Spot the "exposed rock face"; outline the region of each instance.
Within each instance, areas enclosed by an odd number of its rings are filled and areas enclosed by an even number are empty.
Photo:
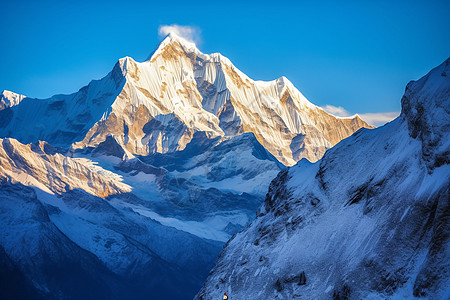
[[[373,130],[361,130],[328,151],[320,161],[314,164],[302,160],[295,166],[281,172],[271,184],[264,204],[259,208],[256,219],[243,231],[234,236],[227,244],[220,256],[217,264],[197,296],[198,299],[219,299],[225,290],[232,299],[255,299],[259,298],[284,299],[388,299],[423,297],[430,299],[447,299],[450,295],[450,226],[449,221],[450,201],[450,167],[448,163],[450,132],[449,119],[450,97],[449,60],[447,60],[418,81],[409,83],[402,101],[402,115],[383,127]]]
[[[101,80],[92,82],[73,95],[58,95],[46,100],[28,100],[15,110],[0,112],[0,136],[14,137],[23,142],[34,142],[42,139],[54,145],[68,148],[74,142],[73,149],[99,146],[111,133],[129,156],[182,151],[192,139],[195,132],[204,132],[207,138],[222,137],[233,137],[243,133],[253,133],[258,141],[283,164],[292,165],[303,157],[316,162],[326,150],[362,127],[371,127],[357,116],[345,119],[332,116],[310,102],[284,77],[269,82],[253,81],[235,67],[229,60],[218,53],[207,55],[202,53],[192,44],[179,37],[172,35],[167,37],[147,61],[139,63],[128,57],[119,60],[111,73]]]
[[[114,156],[120,159],[124,158],[125,154],[124,150],[119,144],[113,135],[108,135],[105,140],[101,143],[95,148],[93,149],[92,153],[94,156],[97,155],[101,155]]]

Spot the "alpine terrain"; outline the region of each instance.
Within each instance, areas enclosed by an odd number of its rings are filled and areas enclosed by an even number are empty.
[[[197,297],[199,299],[219,299],[225,291],[233,299],[450,299],[450,204],[449,200],[450,172],[450,58],[417,81],[408,83],[402,101],[402,111],[399,117],[385,126],[372,130],[361,130],[326,152],[322,159],[315,163],[302,160],[295,165],[280,172],[270,185],[263,205],[258,209],[256,219],[246,228],[228,241],[215,266]]]
[[[85,299],[148,299],[177,299],[192,298],[197,293],[226,241],[253,220],[272,179],[282,170],[302,159],[314,162],[321,158],[325,151],[363,127],[372,128],[358,117],[338,118],[312,104],[284,77],[268,82],[254,81],[237,69],[228,59],[217,53],[207,55],[200,52],[195,45],[172,33],[168,35],[146,61],[139,63],[129,57],[120,59],[109,74],[100,80],[94,80],[74,94],[54,96],[48,99],[35,99],[4,90],[0,97],[0,273],[2,285],[0,298]]]

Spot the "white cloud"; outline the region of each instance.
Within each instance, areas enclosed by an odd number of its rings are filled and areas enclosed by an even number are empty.
[[[185,39],[198,45],[201,41],[201,31],[198,27],[190,26],[185,26],[174,24],[170,25],[161,25],[159,28],[158,32],[160,37],[163,38],[169,34],[169,33],[173,33]]]
[[[338,107],[331,105],[326,105],[322,107],[325,111],[333,115],[340,117],[346,117],[351,116],[349,112],[345,109],[342,107]]]
[[[365,121],[370,124],[378,127],[383,125],[388,122],[392,121],[394,119],[399,116],[400,112],[399,111],[395,111],[395,112],[372,113],[359,114],[360,117]]]
[[[391,121],[401,114],[398,110],[394,112],[372,113],[358,114],[364,121],[371,125],[379,127],[386,123]],[[331,105],[326,105],[322,107],[325,111],[338,117],[350,117],[351,115],[349,111],[342,107],[338,107]]]

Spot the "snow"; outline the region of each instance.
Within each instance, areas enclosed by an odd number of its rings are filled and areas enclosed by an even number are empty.
[[[22,142],[33,142],[39,139],[60,147],[77,149],[96,146],[105,140],[108,134],[114,133],[118,142],[127,152],[128,156],[181,151],[191,139],[194,132],[205,132],[210,137],[233,137],[245,132],[252,132],[270,153],[285,165],[292,165],[304,157],[314,162],[321,157],[326,149],[366,124],[362,122],[355,124],[333,117],[308,101],[285,76],[269,82],[254,81],[234,66],[230,60],[219,53],[203,54],[194,44],[171,32],[162,42],[149,59],[141,63],[128,56],[120,59],[111,73],[101,80],[95,81],[71,95],[57,95],[49,99],[24,101],[5,128],[0,128],[0,136],[12,135]],[[161,131],[143,132],[144,126],[151,119],[161,120]],[[303,144],[293,145],[293,139],[300,134],[308,136]],[[115,127],[123,125],[123,133],[118,134]],[[141,113],[139,118],[133,116],[140,109]],[[331,128],[326,133],[320,128]],[[125,128],[133,131],[127,135]],[[25,119],[30,121],[24,124]]]
[[[15,199],[22,207],[10,209],[17,215],[17,227],[8,227],[8,233],[21,233],[17,238],[4,241],[19,253],[25,244],[19,238],[27,235],[27,226],[42,227],[41,235],[32,239],[31,250],[39,253],[42,244],[49,245],[50,252],[70,246],[101,260],[108,270],[120,275],[148,273],[138,269],[150,267],[160,270],[162,278],[173,270],[182,270],[182,277],[199,279],[216,258],[221,246],[238,230],[246,226],[254,217],[255,209],[263,200],[270,182],[285,165],[294,165],[301,157],[316,161],[327,149],[366,124],[353,125],[325,113],[311,103],[284,76],[269,82],[254,81],[233,65],[230,60],[219,53],[203,54],[191,42],[171,33],[147,60],[141,63],[128,56],[120,59],[109,74],[70,95],[56,95],[48,99],[34,99],[7,92],[4,102],[12,108],[4,111],[6,123],[0,130],[0,136],[13,136],[19,140],[2,140],[0,176],[12,179],[14,185],[33,188],[37,198]],[[373,219],[364,217],[354,208],[345,211],[345,221],[340,220],[342,208],[338,207],[335,211],[328,211],[315,220],[308,212],[305,227],[316,240],[307,242],[309,233],[295,239],[281,226],[279,247],[271,249],[273,254],[295,255],[286,245],[291,241],[301,245],[309,260],[335,247],[348,258],[348,266],[354,266],[359,262],[351,258],[358,251],[369,251],[376,242],[369,235],[379,224]],[[298,165],[305,170],[290,188],[313,192],[320,198],[324,197],[313,179],[320,165],[303,161]],[[270,273],[282,274],[290,261],[280,256],[275,271],[267,265],[258,268],[254,276],[260,278]],[[58,147],[53,154],[45,153],[44,149],[22,144],[43,139]],[[49,231],[62,239],[67,244],[47,243]],[[355,246],[350,250],[337,247],[342,238]],[[362,234],[348,237],[336,229],[349,231],[355,228]],[[253,250],[252,244],[245,244],[241,251]],[[312,247],[321,247],[319,253],[306,251]],[[28,208],[32,205],[38,207],[36,215]],[[327,206],[333,201],[322,200],[320,205]],[[233,241],[244,241],[241,233]],[[356,215],[359,223],[355,227],[352,221]],[[327,231],[332,220],[335,230]],[[291,215],[289,225],[297,220]],[[230,285],[229,292],[239,290]],[[239,260],[249,259],[240,254]],[[423,186],[423,194],[429,190]],[[322,128],[330,128],[326,133]]]
[[[146,61],[150,61],[154,59],[156,57],[161,54],[164,48],[171,43],[176,42],[177,42],[186,50],[184,51],[193,52],[202,55],[200,51],[198,49],[194,42],[189,41],[186,39],[180,36],[175,33],[171,32],[166,36],[155,51],[148,57]]]
[[[403,221],[403,220],[407,214],[410,208],[410,206],[408,206],[404,211],[404,212],[401,217],[400,220],[400,222]]]
[[[238,222],[241,226],[245,225],[248,220],[245,214],[240,214],[239,217],[235,215],[231,218],[227,218],[224,216],[216,216],[206,219],[201,222],[191,221],[183,221],[175,218],[163,217],[152,211],[146,209],[133,207],[132,210],[142,215],[152,219],[160,223],[165,226],[173,227],[179,230],[187,232],[201,238],[222,242],[226,242],[231,236],[223,231],[230,221]]]
[[[22,95],[6,90],[4,90],[0,95],[0,110],[18,105],[22,100],[26,98],[26,96]]]
[[[448,154],[448,148],[442,151],[441,144],[450,138],[448,110],[441,109],[450,105],[450,80],[442,74],[449,64],[449,60],[418,81],[409,84],[402,102],[402,115],[391,123],[374,130],[362,130],[330,149],[320,161],[313,163],[304,160],[280,174],[272,183],[265,202],[258,210],[258,217],[243,231],[230,240],[221,255],[217,264],[197,296],[208,299],[220,297],[220,292],[225,289],[232,291],[229,295],[235,298],[255,298],[261,293],[280,299],[302,297],[309,299],[328,299],[335,293],[344,293],[344,286],[349,286],[350,298],[361,299],[414,299],[417,293],[424,293],[424,297],[432,299],[446,299],[449,293],[448,283],[449,249],[448,237],[436,232],[437,228],[446,222],[447,193],[450,180],[450,166],[432,158]],[[289,278],[305,271],[307,285],[290,284]],[[275,284],[278,280],[282,287],[278,292]],[[415,108],[424,111],[416,115]]]
[[[244,179],[242,175],[237,176],[229,178],[219,181],[212,181],[204,183],[204,187],[217,188],[226,192],[243,193],[255,194],[259,195],[264,194],[267,190],[267,185],[261,183],[266,183],[271,181],[278,173],[278,170],[274,170],[267,172],[263,173],[249,180]]]

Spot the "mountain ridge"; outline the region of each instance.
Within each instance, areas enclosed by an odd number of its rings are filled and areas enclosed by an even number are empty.
[[[106,77],[93,81],[74,94],[54,96],[46,100],[27,99],[20,109],[14,107],[0,113],[6,121],[0,128],[0,136],[12,136],[24,142],[36,142],[36,138],[58,146],[77,149],[95,146],[105,140],[108,134],[113,134],[129,157],[182,150],[192,138],[194,132],[205,131],[210,139],[216,136],[235,136],[244,132],[253,132],[260,143],[280,161],[288,166],[305,157],[314,162],[323,155],[324,151],[361,127],[371,127],[357,116],[353,118],[336,118],[309,102],[293,85],[287,78],[283,77],[267,82],[253,81],[232,64],[230,60],[219,53],[203,54],[192,43],[172,34],[165,38],[148,60],[140,63],[129,57],[121,58]],[[25,125],[18,120],[31,117],[32,125]],[[32,105],[36,101],[41,101],[38,109]],[[22,111],[28,106],[30,111],[26,114]],[[54,120],[47,120],[50,115]]]
[[[450,81],[446,75],[450,69],[450,57],[420,79],[409,83],[402,98],[402,113],[398,118],[384,126],[373,130],[362,129],[326,152],[322,159],[315,163],[302,160],[295,165],[280,172],[270,185],[264,204],[257,210],[257,218],[228,242],[196,299],[219,298],[225,290],[232,298],[315,299],[417,299],[421,298],[446,299],[450,296],[449,219],[450,153],[449,149]]]

